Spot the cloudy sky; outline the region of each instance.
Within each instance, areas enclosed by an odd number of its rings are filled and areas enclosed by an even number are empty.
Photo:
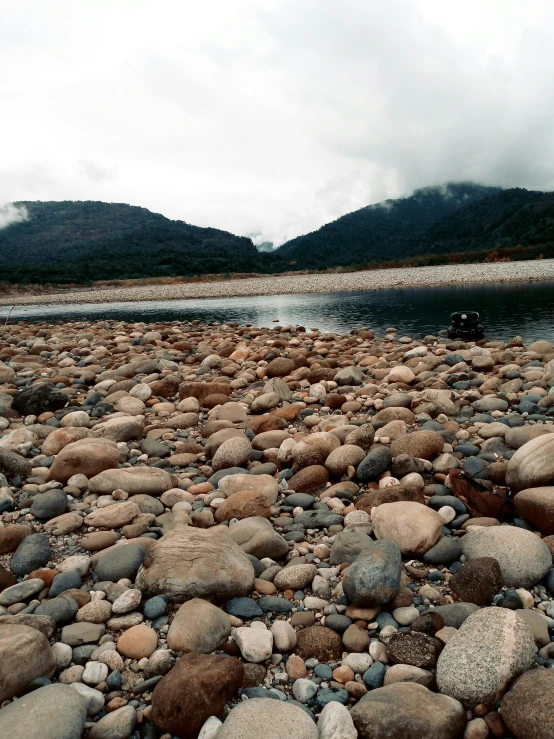
[[[413,188],[467,178],[486,183],[542,189],[554,189],[554,5],[551,0],[199,0],[47,0],[0,0],[0,84],[1,114],[0,201],[89,199],[136,204],[197,225],[213,226],[279,244],[361,206],[411,192]]]

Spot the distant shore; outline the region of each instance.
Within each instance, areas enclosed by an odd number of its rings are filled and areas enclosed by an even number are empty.
[[[27,294],[0,296],[0,305],[33,305],[87,303],[106,303],[240,297],[337,292],[399,288],[532,281],[554,280],[554,259],[528,261],[446,265],[406,268],[394,268],[341,273],[326,273],[268,276],[229,280],[159,285],[160,284],[68,291],[31,295]]]

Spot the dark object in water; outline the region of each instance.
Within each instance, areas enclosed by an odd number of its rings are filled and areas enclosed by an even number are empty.
[[[475,341],[484,338],[484,328],[479,322],[479,313],[475,311],[458,311],[451,314],[451,325],[448,330],[448,337],[452,339],[458,339]]]

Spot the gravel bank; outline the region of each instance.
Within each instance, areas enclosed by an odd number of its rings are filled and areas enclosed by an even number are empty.
[[[364,328],[345,335],[291,327],[254,328],[234,324],[81,322],[50,326],[48,322],[0,326],[0,737],[39,739],[375,739],[386,737],[445,739],[529,738],[553,739],[554,717],[549,700],[554,687],[554,347],[549,341],[460,343],[429,335],[419,341],[389,329],[383,338]]]
[[[422,287],[436,285],[445,285],[550,280],[554,279],[554,259],[508,263],[448,265],[430,267],[387,269],[336,274],[319,274],[260,277],[216,282],[142,286],[123,288],[94,289],[43,295],[28,295],[0,297],[0,305],[29,305],[116,302],[149,301],[269,295],[340,292],[381,289],[395,287]]]

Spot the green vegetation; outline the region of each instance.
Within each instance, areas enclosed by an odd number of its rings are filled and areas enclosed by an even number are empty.
[[[45,284],[89,284],[103,280],[123,280],[164,278],[195,278],[204,275],[222,275],[242,273],[281,273],[286,271],[367,268],[380,266],[438,264],[447,262],[513,260],[554,257],[554,194],[516,189],[504,190],[467,183],[452,183],[445,186],[419,189],[409,197],[369,206],[344,216],[312,233],[296,238],[272,252],[268,243],[256,248],[250,239],[212,228],[202,228],[171,220],[142,208],[123,204],[95,202],[22,202],[15,205],[27,207],[29,219],[0,230],[0,283],[16,285]]]
[[[373,262],[383,262],[408,256],[414,253],[411,246],[420,240],[430,227],[463,207],[471,207],[476,201],[501,192],[500,188],[487,187],[468,183],[452,183],[442,187],[430,187],[417,190],[409,197],[386,201],[357,210],[338,219],[309,234],[295,238],[280,247],[276,253],[287,259],[296,261],[298,268],[332,267],[346,264],[357,265]]]
[[[269,273],[284,270],[283,260],[271,254],[260,254],[250,239],[216,229],[196,227],[180,221],[173,221],[143,208],[117,203],[63,201],[59,202],[17,202],[16,206],[25,206],[29,214],[28,220],[0,229],[0,281],[11,284],[52,283],[56,284],[87,283],[107,279],[130,279],[161,276],[193,277],[199,275],[257,271]]]

